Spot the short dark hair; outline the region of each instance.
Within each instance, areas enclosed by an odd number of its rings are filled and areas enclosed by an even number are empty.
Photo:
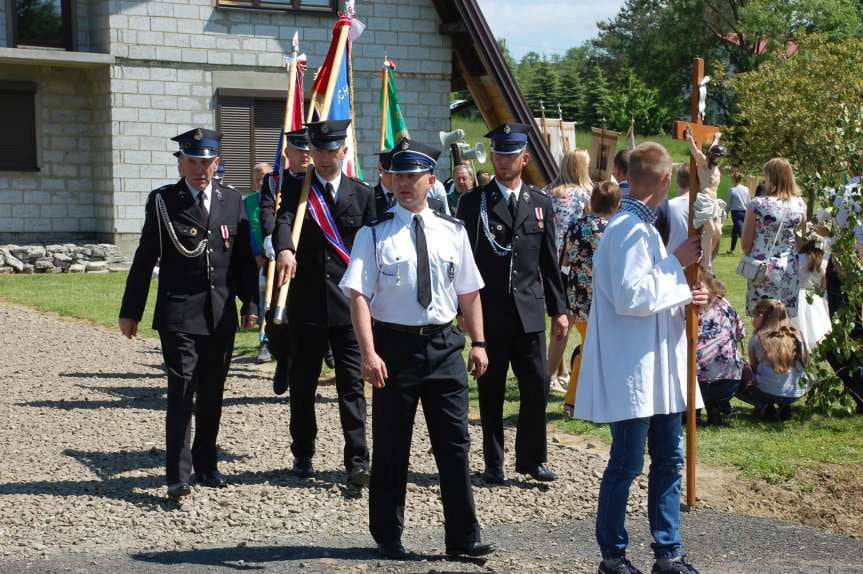
[[[620,186],[609,180],[605,180],[594,185],[590,198],[590,204],[591,212],[597,214],[609,214],[616,210],[619,206],[621,198]]]
[[[613,167],[621,171],[624,175],[628,175],[631,150],[625,149],[620,149],[615,155],[613,161]]]
[[[690,163],[686,162],[681,164],[677,171],[676,178],[677,185],[679,190],[684,189],[688,190],[690,182],[690,173],[689,164]]]
[[[735,171],[732,175],[732,179],[735,184],[739,184],[742,181],[743,177],[742,173],[738,171]]]

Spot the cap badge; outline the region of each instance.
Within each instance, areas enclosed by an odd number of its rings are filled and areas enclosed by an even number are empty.
[[[505,134],[510,134],[511,132],[511,128],[508,124],[504,126],[503,130]]]
[[[401,145],[401,149],[404,150],[408,150],[409,146],[409,142],[407,141],[403,141]]]
[[[323,134],[328,134],[329,132],[329,128],[327,124],[322,124],[320,128],[320,132]]]
[[[193,136],[195,140],[200,141],[202,140],[204,136],[202,131],[199,127],[199,129],[197,129],[195,135]]]

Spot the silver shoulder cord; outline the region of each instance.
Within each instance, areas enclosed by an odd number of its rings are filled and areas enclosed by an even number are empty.
[[[189,250],[182,245],[177,236],[168,214],[166,206],[160,193],[156,193],[155,197],[157,221],[160,228],[163,224],[173,245],[180,254],[188,258],[196,258],[206,251],[208,242],[207,238],[202,239],[194,250]],[[162,237],[160,231],[159,235],[160,247],[160,257],[162,254]],[[207,264],[209,268],[209,260]]]
[[[505,256],[511,254],[512,250],[512,242],[505,246],[500,245],[495,239],[490,230],[488,219],[487,204],[486,194],[484,190],[481,194],[480,205],[480,212],[479,217],[482,224],[483,231],[494,254],[500,256]],[[508,279],[507,277],[508,293],[512,293],[512,276],[513,260],[510,256]],[[477,233],[477,240],[479,235],[479,230]]]

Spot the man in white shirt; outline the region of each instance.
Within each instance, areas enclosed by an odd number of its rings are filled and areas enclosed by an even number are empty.
[[[400,559],[408,555],[401,541],[404,525],[406,485],[414,416],[421,400],[439,473],[445,525],[446,553],[453,556],[483,556],[495,551],[495,545],[481,543],[469,473],[468,390],[466,369],[462,354],[466,339],[452,324],[460,306],[472,343],[467,365],[476,378],[483,374],[487,365],[479,291],[484,283],[474,260],[463,222],[429,207],[427,199],[439,151],[403,138],[394,148],[390,167],[398,203],[359,231],[352,249],[350,263],[339,286],[351,300],[351,315],[362,353],[363,375],[373,385],[373,456],[369,500],[369,528],[383,557]]]
[[[671,158],[661,145],[649,141],[636,147],[630,156],[629,174],[630,195],[622,199],[620,211],[610,221],[594,257],[593,298],[575,405],[575,417],[610,424],[612,437],[611,456],[600,486],[596,532],[603,560],[599,568],[599,574],[638,574],[626,557],[628,536],[624,525],[630,484],[642,471],[645,445],[647,441],[651,459],[648,487],[648,511],[656,561],[652,574],[698,574],[682,555],[679,528],[681,469],[684,463],[680,413],[686,409],[686,341],[684,319],[684,304],[706,304],[709,293],[701,286],[689,289],[683,268],[700,260],[700,238],[689,238],[669,257],[653,224],[656,207],[665,200],[671,175]],[[699,394],[696,406],[702,406]]]
[[[690,173],[688,161],[680,165],[676,174],[676,178],[678,189],[678,195],[668,201],[669,234],[665,249],[669,253],[673,253],[688,238],[689,196],[689,179]]]

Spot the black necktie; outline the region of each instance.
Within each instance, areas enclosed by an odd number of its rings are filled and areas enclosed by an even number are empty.
[[[424,308],[428,308],[432,300],[431,289],[430,266],[426,238],[424,231],[423,221],[420,215],[416,214],[414,218],[416,237],[417,267],[417,299],[420,305]]]
[[[328,182],[327,182],[326,186],[326,190],[330,198],[335,202],[335,192],[332,183]]]
[[[514,221],[516,216],[517,204],[516,194],[514,192],[510,192],[508,206],[510,213]]]
[[[198,206],[204,222],[208,222],[209,214],[204,201],[205,197],[204,192],[199,192],[198,197]]]

